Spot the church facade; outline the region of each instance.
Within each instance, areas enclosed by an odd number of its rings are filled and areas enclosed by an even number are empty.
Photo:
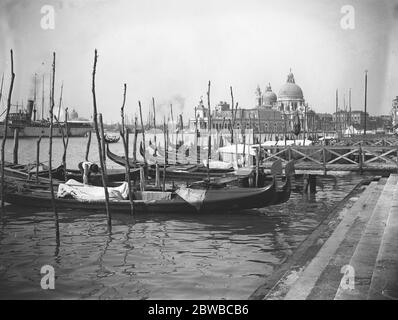
[[[305,101],[303,91],[296,83],[293,73],[290,71],[287,77],[287,81],[282,86],[277,94],[272,91],[271,83],[267,85],[263,93],[258,85],[255,91],[255,108],[239,108],[233,111],[228,103],[223,101],[219,102],[212,113],[211,118],[211,125],[214,130],[230,129],[232,125],[232,119],[235,118],[235,125],[237,129],[253,128],[255,132],[267,133],[281,136],[292,132],[293,124],[300,119],[301,128],[307,130],[312,128],[308,125],[315,122],[315,113],[308,106]],[[195,106],[195,118],[190,120],[190,129],[194,131],[196,127],[200,130],[208,130],[208,109],[204,106],[202,98],[196,108]]]

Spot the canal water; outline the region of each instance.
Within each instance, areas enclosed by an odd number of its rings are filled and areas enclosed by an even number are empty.
[[[363,178],[357,175],[342,175],[336,178],[328,177],[318,178],[317,194],[309,198],[299,193],[293,193],[290,200],[283,204],[260,209],[227,214],[195,215],[140,215],[134,223],[128,215],[114,215],[112,234],[107,233],[105,212],[90,212],[66,211],[60,213],[60,245],[56,245],[53,214],[13,205],[9,205],[0,220],[0,298],[41,299],[246,299],[296,249],[327,215]],[[76,167],[78,162],[82,160],[87,138],[71,138],[68,155],[68,167]],[[20,163],[27,163],[35,160],[35,139],[20,139]],[[55,290],[43,290],[40,285],[41,277],[40,271],[43,265],[52,265],[55,271]],[[60,162],[62,151],[62,139],[54,139],[54,166]],[[42,142],[41,159],[48,159],[48,142],[45,138]],[[122,143],[112,145],[113,152],[122,154]],[[7,161],[12,159],[12,142],[7,144]],[[93,154],[98,149],[95,142],[90,150]]]

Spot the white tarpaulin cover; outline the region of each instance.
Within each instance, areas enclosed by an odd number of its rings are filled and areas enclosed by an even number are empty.
[[[180,187],[180,188],[176,190],[176,194],[177,194],[186,201],[193,206],[199,211],[202,204],[204,200],[206,192],[206,190],[200,189],[193,189],[184,187]]]
[[[85,185],[75,180],[71,179],[65,183],[59,185],[57,195],[58,198],[72,197],[77,200],[83,202],[101,201],[105,201],[105,195],[104,188],[90,185]],[[128,199],[128,186],[127,182],[123,182],[119,187],[108,187],[109,196],[109,200],[124,200]]]
[[[229,169],[233,168],[233,164],[229,162],[219,161],[214,160],[210,160],[209,164],[209,168],[212,169]],[[205,166],[207,166],[207,159],[202,161]]]

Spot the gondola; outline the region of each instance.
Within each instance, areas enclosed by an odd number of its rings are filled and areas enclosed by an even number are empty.
[[[205,213],[216,214],[221,212],[225,212],[258,208],[262,208],[274,204],[276,195],[275,183],[274,180],[268,186],[261,188],[240,188],[214,189],[202,190],[203,196],[199,201],[194,197],[190,200],[183,196],[179,190],[168,192],[159,191],[156,195],[157,200],[143,200],[146,196],[145,191],[134,191],[134,209],[136,214],[161,213],[181,213],[186,214]],[[48,209],[52,208],[51,195],[48,190],[33,190],[29,188],[23,188],[20,184],[10,181],[6,182],[5,197],[5,202],[18,205]],[[103,211],[105,207],[104,201],[94,201],[84,202],[71,198],[55,198],[55,205],[60,210],[68,209],[71,210],[99,210]],[[125,213],[131,213],[131,205],[129,200],[112,200],[110,203],[110,210]],[[182,190],[188,195],[194,189],[186,188]]]
[[[120,136],[111,136],[107,134],[105,134],[104,137],[105,142],[108,143],[116,143],[120,140]]]
[[[27,165],[8,165],[5,169],[5,174],[9,177],[26,180],[27,181],[32,180],[34,181],[36,177],[36,172]],[[111,185],[125,180],[125,169],[108,169],[107,174],[108,184]],[[61,164],[59,167],[52,169],[52,177],[56,185],[65,181],[65,170]],[[88,184],[96,186],[102,186],[102,177],[101,173],[91,173],[88,179]],[[78,170],[74,169],[67,169],[67,179],[73,179],[79,182],[83,181],[82,173]],[[139,168],[131,168],[130,171],[130,178],[134,180],[139,180]],[[48,170],[39,170],[38,175],[42,181],[47,180],[49,174]]]
[[[173,179],[187,181],[197,180],[201,180],[207,177],[208,173],[207,167],[203,165],[193,164],[195,165],[168,165],[166,168],[166,176],[168,180]],[[209,169],[209,175],[215,177],[213,176],[221,177],[233,174],[234,170],[233,168],[229,169]],[[116,155],[110,151],[108,144],[107,146],[107,157],[114,162],[124,167],[126,162],[125,157]],[[156,170],[155,165],[147,165],[147,174],[153,178],[156,174]],[[135,162],[131,159],[129,159],[129,163],[131,168],[144,165],[143,163]],[[163,177],[163,166],[164,165],[160,164],[161,168],[160,172],[160,176]]]

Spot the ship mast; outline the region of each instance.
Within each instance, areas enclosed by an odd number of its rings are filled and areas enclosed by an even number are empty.
[[[44,79],[45,77],[43,73],[42,82],[42,104],[41,109],[42,107],[41,114],[41,120],[44,120]]]
[[[34,85],[34,104],[33,109],[34,107],[33,113],[34,111],[34,116],[33,120],[36,121],[36,81],[37,75],[35,72]]]

